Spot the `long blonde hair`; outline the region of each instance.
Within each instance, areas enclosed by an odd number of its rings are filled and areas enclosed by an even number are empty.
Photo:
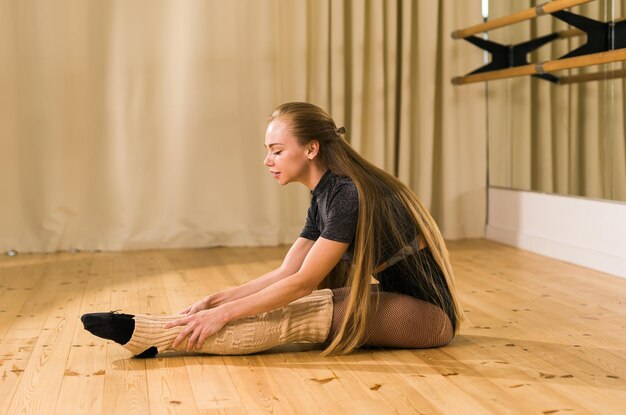
[[[336,175],[349,177],[354,183],[358,192],[359,210],[352,263],[345,278],[325,284],[331,288],[343,285],[349,286],[349,296],[344,320],[336,336],[324,351],[324,355],[349,353],[363,343],[370,311],[371,276],[381,255],[381,240],[385,238],[394,242],[396,247],[408,244],[397,220],[401,211],[408,213],[413,223],[423,237],[443,275],[450,291],[453,312],[457,323],[455,332],[464,316],[456,298],[453,272],[444,240],[433,218],[411,190],[396,178],[364,159],[345,141],[332,118],[321,108],[309,103],[292,102],[279,105],[271,115],[269,121],[279,118],[287,121],[290,130],[302,146],[316,139],[320,144],[318,156],[322,165]],[[442,305],[444,296],[428,272],[416,272],[414,278],[419,278],[422,286],[427,285],[431,290]]]

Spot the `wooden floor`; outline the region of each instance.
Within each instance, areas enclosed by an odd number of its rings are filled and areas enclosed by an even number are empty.
[[[178,356],[139,360],[117,344],[96,338],[83,330],[78,317],[85,312],[116,310],[157,314],[175,313],[204,293],[246,281],[278,265],[286,248],[254,248],[151,251],[125,253],[90,253],[4,256],[0,257],[0,414],[49,414],[272,413],[323,414],[327,413],[372,414],[396,413],[417,414],[624,414],[626,403],[626,280],[483,240],[470,240],[449,243],[461,298],[470,320],[447,348],[427,350],[366,350],[343,357],[321,358],[318,351],[292,347],[274,353],[234,357],[204,356]]]

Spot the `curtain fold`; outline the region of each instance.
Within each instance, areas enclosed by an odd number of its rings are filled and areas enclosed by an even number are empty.
[[[85,1],[0,0],[0,251],[112,250],[291,243],[297,236],[306,214],[310,194],[301,186],[278,187],[263,167],[263,137],[268,115],[276,105],[288,101],[311,101],[325,108],[347,129],[351,142],[364,156],[409,184],[431,210],[448,238],[482,236],[484,223],[485,159],[484,105],[481,87],[453,88],[448,79],[479,63],[479,55],[449,38],[451,30],[476,22],[480,15],[480,2],[437,2],[344,0],[190,1]]]

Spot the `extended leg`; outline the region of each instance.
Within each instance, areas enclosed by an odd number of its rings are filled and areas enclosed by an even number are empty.
[[[295,301],[284,307],[265,313],[231,322],[214,335],[209,337],[198,352],[211,354],[228,355],[250,354],[288,343],[323,343],[327,338],[331,323],[333,303],[331,290],[319,290],[308,296]],[[176,350],[170,346],[180,332],[181,326],[163,330],[164,324],[181,316],[155,316],[102,313],[85,314],[82,319],[86,329],[97,336],[113,340],[121,344],[135,355],[143,357],[150,357],[162,352],[170,350],[185,351],[186,342],[181,343]]]

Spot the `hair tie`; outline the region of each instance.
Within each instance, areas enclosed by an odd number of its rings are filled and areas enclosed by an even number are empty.
[[[346,133],[346,129],[343,127],[341,127],[335,130],[335,131],[337,135],[347,134]]]

